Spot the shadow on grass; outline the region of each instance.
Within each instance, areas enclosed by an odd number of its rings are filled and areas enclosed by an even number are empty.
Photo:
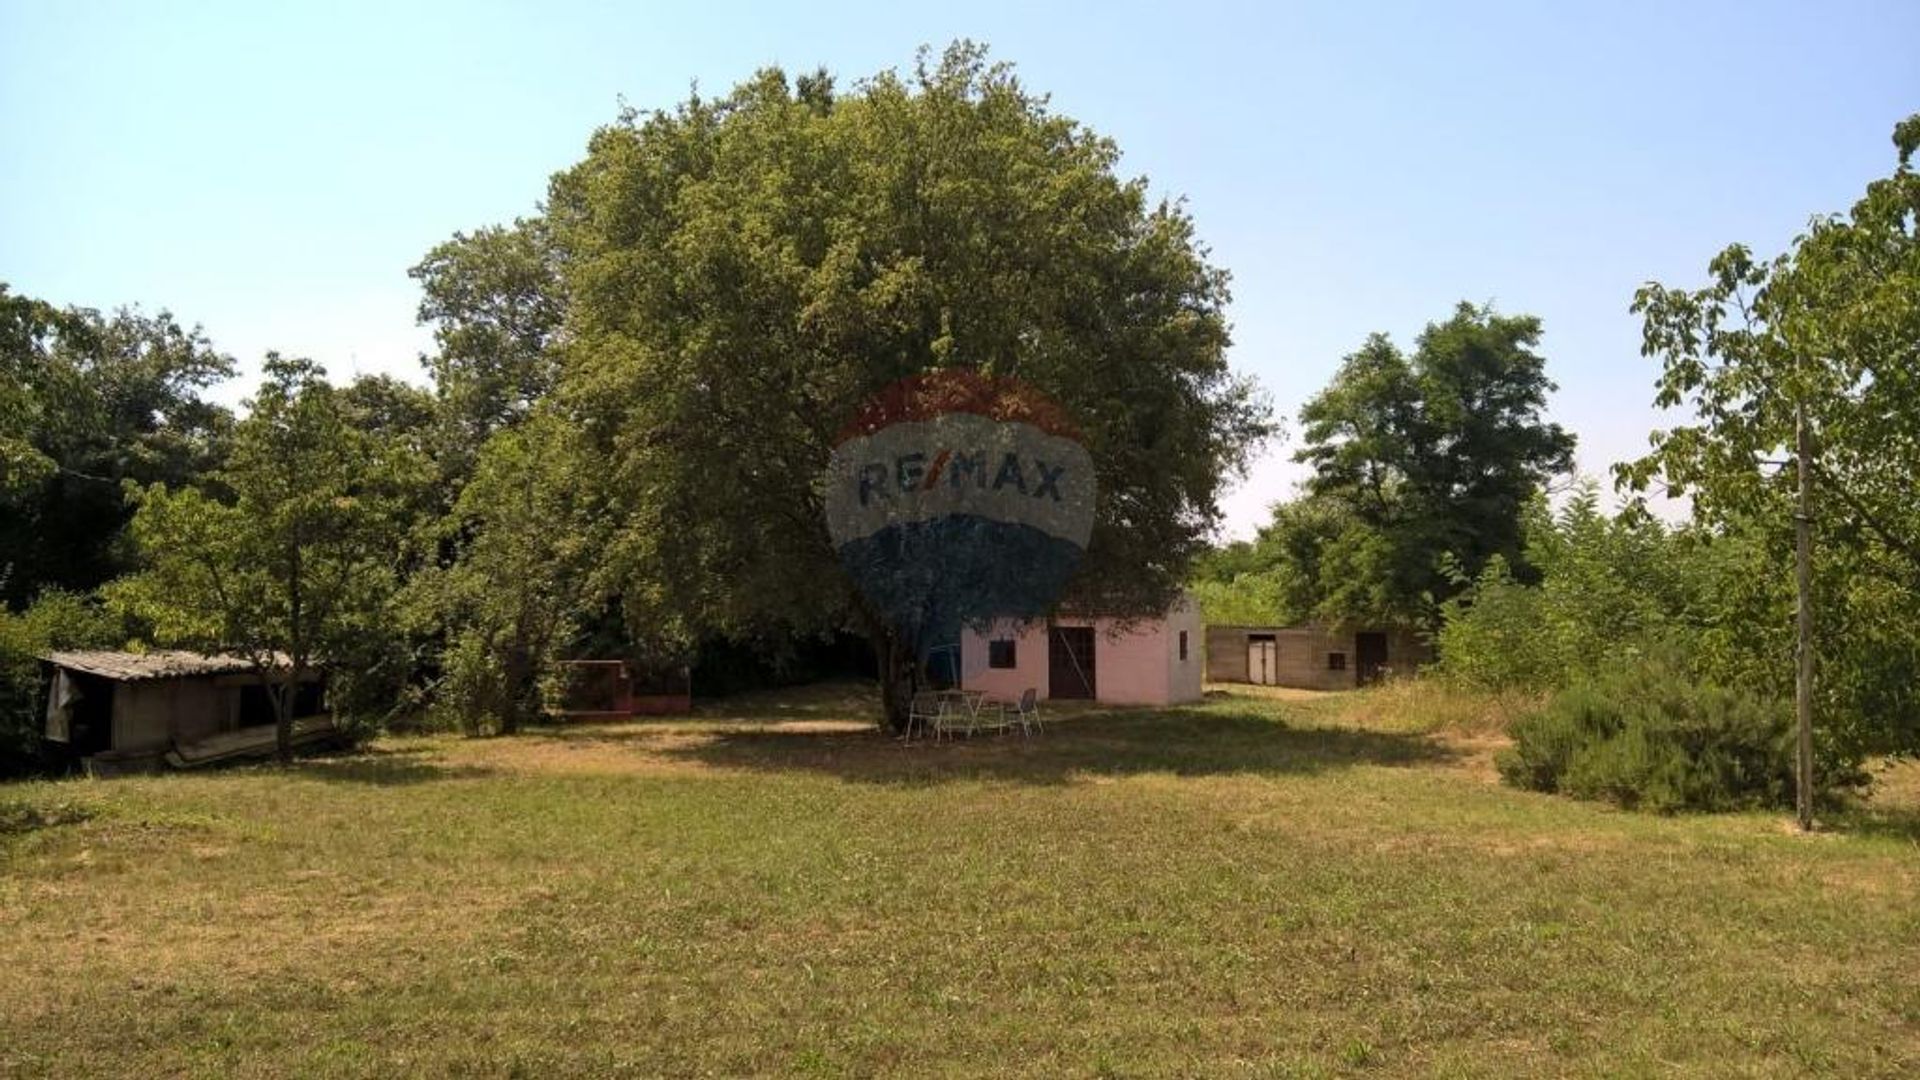
[[[785,731],[723,730],[689,745],[660,747],[659,754],[716,767],[776,772],[809,771],[857,782],[912,785],[979,778],[1057,785],[1078,776],[1120,776],[1155,773],[1189,776],[1226,775],[1308,775],[1357,766],[1412,766],[1445,763],[1458,756],[1449,746],[1428,736],[1343,728],[1293,727],[1260,713],[1191,708],[1094,711],[1053,721],[1045,732],[1028,738],[1015,734],[984,735],[938,743],[917,739],[909,744],[877,731]]]
[[[666,721],[691,719],[696,721],[731,723],[782,723],[800,721],[837,721],[872,715],[879,708],[880,692],[876,683],[853,680],[833,680],[807,685],[741,692],[718,698],[697,701],[690,717],[663,717]]]
[[[290,774],[301,778],[333,783],[348,783],[375,786],[406,786],[436,781],[479,778],[494,775],[494,769],[472,765],[451,765],[435,761],[417,751],[364,748],[332,755],[301,758],[288,767]]]
[[[1904,808],[1853,808],[1835,816],[1831,824],[1835,831],[1870,837],[1884,837],[1920,847],[1920,810]]]

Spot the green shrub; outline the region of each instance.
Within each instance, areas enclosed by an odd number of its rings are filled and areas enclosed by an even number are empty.
[[[0,778],[38,771],[55,759],[41,738],[45,704],[38,655],[53,649],[112,647],[124,639],[121,626],[86,597],[58,590],[47,590],[24,612],[12,613],[0,606]]]
[[[1620,806],[1664,812],[1788,807],[1794,798],[1794,749],[1791,710],[1787,703],[1746,690],[1702,683],[1687,675],[1679,665],[1656,661],[1644,665],[1620,666],[1556,694],[1543,708],[1517,721],[1510,730],[1515,744],[1497,759],[1502,777],[1513,786],[1612,802]],[[1817,765],[1820,791],[1858,784],[1862,778],[1857,765],[1823,744]]]

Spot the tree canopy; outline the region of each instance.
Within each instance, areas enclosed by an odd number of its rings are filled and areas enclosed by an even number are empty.
[[[1426,326],[1410,355],[1379,333],[1344,359],[1331,383],[1302,408],[1302,446],[1294,457],[1312,468],[1297,499],[1279,505],[1257,541],[1214,568],[1215,579],[1201,591],[1219,594],[1209,614],[1216,617],[1229,595],[1257,596],[1272,607],[1267,620],[1430,626],[1440,604],[1495,557],[1526,574],[1522,512],[1554,477],[1570,469],[1574,437],[1543,416],[1551,383],[1539,352],[1540,320],[1461,303],[1449,319]]]
[[[1793,511],[1790,463],[1796,407],[1804,408],[1810,427],[1816,584],[1815,593],[1820,723],[1867,748],[1920,746],[1920,642],[1912,632],[1920,613],[1920,353],[1920,178],[1911,161],[1920,144],[1920,113],[1895,127],[1896,167],[1890,176],[1873,181],[1848,214],[1816,217],[1784,254],[1763,262],[1742,245],[1731,245],[1710,262],[1710,284],[1693,291],[1649,283],[1636,294],[1633,307],[1644,319],[1643,352],[1661,362],[1656,402],[1688,411],[1689,421],[1653,435],[1651,454],[1616,468],[1618,477],[1630,491],[1661,490],[1690,497],[1697,519],[1728,531],[1751,531],[1764,538],[1775,580],[1788,581]],[[1781,595],[1769,612],[1757,613],[1750,632],[1781,636],[1790,622],[1790,597]],[[1783,658],[1768,674],[1778,685],[1789,674]]]
[[[424,359],[439,401],[439,444],[444,474],[463,479],[488,436],[524,420],[553,387],[558,373],[557,343],[565,320],[565,292],[544,219],[537,218],[460,233],[435,247],[408,273],[422,288],[418,319],[433,326],[437,350]]]
[[[909,79],[885,72],[842,94],[822,75],[794,81],[770,69],[716,102],[696,96],[671,113],[630,114],[594,135],[586,160],[554,179],[548,216],[570,302],[557,407],[584,431],[618,525],[607,554],[635,625],[680,620],[692,634],[815,633],[850,624],[882,638],[886,629],[861,613],[824,528],[820,483],[835,431],[871,393],[910,373],[951,366],[1019,379],[1056,399],[1082,428],[1099,480],[1096,526],[1072,597],[1084,605],[1144,612],[1168,600],[1217,519],[1220,489],[1269,429],[1261,398],[1225,364],[1227,275],[1209,263],[1181,206],[1149,199],[1144,181],[1117,177],[1118,147],[1051,109],[979,48],[963,44],[922,62]]]
[[[139,505],[130,529],[145,563],[141,571],[115,583],[111,592],[122,607],[146,623],[159,643],[246,656],[276,705],[280,754],[290,752],[292,692],[301,676],[324,662],[359,653],[366,637],[383,634],[398,567],[397,542],[405,527],[406,494],[415,488],[422,462],[402,445],[354,427],[339,393],[312,362],[269,355],[265,380],[234,432],[232,456],[217,476],[217,493],[156,483],[136,491]]]
[[[200,391],[233,374],[232,359],[214,351],[200,330],[183,328],[165,311],[150,315],[127,307],[109,314],[86,308],[63,308],[12,293],[0,283],[0,600],[18,607],[46,587],[88,591],[131,566],[119,538],[131,510],[122,497],[121,482],[189,484],[219,463],[232,419],[226,410],[201,398]]]

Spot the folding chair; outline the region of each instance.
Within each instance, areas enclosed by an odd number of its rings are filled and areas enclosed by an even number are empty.
[[[957,701],[949,696],[943,695],[938,698],[932,722],[932,730],[936,739],[945,734],[973,734],[979,727],[976,716],[963,702]]]
[[[916,728],[933,735],[937,738],[941,730],[941,718],[945,711],[944,701],[936,693],[915,693],[910,701],[909,720],[906,737],[910,740]]]
[[[1037,689],[1027,688],[1017,703],[1002,705],[1003,716],[1010,709],[1013,713],[1012,722],[1020,727],[1023,734],[1044,730],[1041,714],[1037,706]]]

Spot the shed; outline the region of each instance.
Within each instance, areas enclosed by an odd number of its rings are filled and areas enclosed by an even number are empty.
[[[964,689],[981,691],[998,700],[1016,700],[1030,687],[1040,698],[1093,700],[1101,703],[1163,705],[1197,701],[1202,697],[1201,626],[1198,610],[1191,597],[1183,594],[1161,615],[1142,618],[1062,614],[1043,620],[997,619],[982,630],[963,629],[959,650],[960,682]]]
[[[92,774],[101,775],[158,768],[162,764],[184,767],[275,750],[274,710],[265,686],[249,661],[241,657],[172,650],[139,653],[106,651],[51,652],[41,657],[49,684],[44,733],[50,741],[66,744]],[[296,743],[312,743],[337,736],[331,717],[323,711],[324,679],[319,672],[304,673],[294,701]]]
[[[1401,628],[1347,628],[1311,623],[1291,626],[1209,625],[1206,629],[1207,681],[1248,683],[1325,690],[1339,690],[1368,685],[1395,673],[1409,674],[1432,659],[1432,648],[1414,632]]]

